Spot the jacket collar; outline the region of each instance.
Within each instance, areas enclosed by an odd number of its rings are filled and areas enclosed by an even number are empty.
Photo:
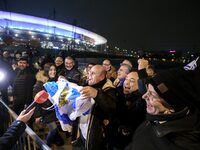
[[[101,81],[93,85],[91,85],[91,87],[96,88],[102,88],[106,82],[106,78]]]
[[[190,108],[186,107],[180,111],[169,114],[162,114],[152,115],[147,113],[146,116],[147,120],[152,122],[156,121],[154,122],[165,121],[170,121],[178,119],[183,117],[187,115],[188,115],[189,111],[189,109]]]
[[[197,112],[194,112],[184,116],[184,117],[178,119],[178,118],[175,120],[167,121],[162,123],[158,123],[154,122],[152,123],[152,127],[153,127],[155,132],[158,137],[162,137],[170,133],[175,132],[186,131],[190,131],[194,130],[194,127],[197,126],[199,127],[200,126],[200,122],[198,118],[198,114],[200,114],[196,111]]]
[[[128,94],[125,94],[125,98],[127,99],[132,98],[130,99],[138,98],[136,97],[141,96],[141,93],[140,95],[139,90],[137,90],[133,92]]]

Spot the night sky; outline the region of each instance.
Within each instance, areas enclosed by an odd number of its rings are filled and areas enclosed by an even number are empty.
[[[166,50],[170,49],[185,50],[200,50],[200,10],[196,0],[132,0],[7,0],[7,6],[5,4],[6,0],[0,0],[0,9],[3,10],[7,9],[9,11],[27,14],[56,20],[75,25],[97,33],[105,37],[108,41],[108,45],[116,46],[123,48],[134,50]],[[56,13],[55,18],[53,14],[54,8]]]

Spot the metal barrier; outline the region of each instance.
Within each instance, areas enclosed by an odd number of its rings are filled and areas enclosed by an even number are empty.
[[[39,149],[46,150],[51,150],[46,143],[42,140],[41,139],[28,125],[26,125],[26,129],[24,133],[17,142],[15,146],[14,145],[13,150],[35,150]],[[6,105],[2,99],[0,97],[0,103],[1,107],[5,108],[0,110],[4,117],[3,116],[5,123],[3,125],[3,126],[6,130],[12,122],[18,117],[16,113]],[[7,112],[2,112],[5,110]]]

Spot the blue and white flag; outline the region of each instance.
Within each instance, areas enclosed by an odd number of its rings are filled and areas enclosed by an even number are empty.
[[[185,70],[195,70],[197,67],[197,62],[199,58],[198,56],[197,58],[185,66],[184,67]]]
[[[66,80],[63,79],[56,82],[48,82],[44,84],[44,87],[51,97],[50,96],[50,101],[54,104],[55,112],[56,112],[56,116],[58,119],[60,123],[62,128],[64,131],[68,131],[70,132],[72,128],[71,125],[73,120],[82,115],[83,115],[87,114],[93,105],[94,104],[94,100],[92,99],[86,99],[81,95],[79,91],[83,88],[82,87],[77,85],[77,84],[69,82]]]

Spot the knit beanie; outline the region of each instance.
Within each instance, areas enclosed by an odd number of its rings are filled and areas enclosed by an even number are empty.
[[[188,107],[195,106],[194,101],[197,97],[198,96],[199,97],[196,90],[195,91],[194,82],[192,79],[193,73],[189,71],[186,71],[182,69],[172,69],[170,70],[169,70],[157,73],[154,77],[147,79],[147,83],[149,83],[153,86],[155,90],[161,98],[163,98],[175,111],[179,111],[186,107],[187,106]]]

